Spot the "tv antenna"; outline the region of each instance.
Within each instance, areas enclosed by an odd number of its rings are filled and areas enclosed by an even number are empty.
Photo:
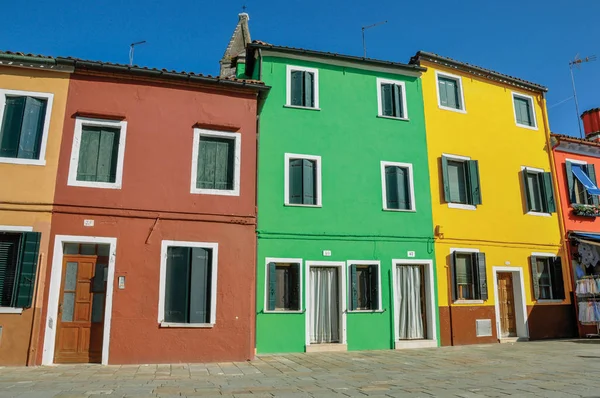
[[[135,42],[130,44],[129,59],[129,66],[132,66],[133,64],[134,52],[134,47],[137,45],[145,44],[146,43],[145,39],[144,41]]]
[[[581,126],[580,114],[579,109],[576,91],[574,79],[573,68],[574,66],[579,69],[581,64],[595,61],[597,57],[594,55],[583,58],[583,59],[579,58],[579,54],[577,54],[573,60],[569,62],[570,71],[572,83],[573,93],[576,108],[577,118],[577,123],[578,125],[580,138],[584,138]]]
[[[384,24],[385,24],[389,21],[386,20],[385,21],[379,22],[371,25],[365,26],[364,26],[361,28],[362,32],[363,52],[364,59],[365,57],[366,59],[367,54],[365,38],[365,30],[368,29]]]

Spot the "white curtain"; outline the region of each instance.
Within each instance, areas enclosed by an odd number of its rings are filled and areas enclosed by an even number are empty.
[[[310,291],[310,339],[312,344],[339,342],[339,327],[338,292],[337,269],[329,267],[310,267],[310,278],[311,282]]]
[[[398,313],[399,327],[399,340],[421,339],[425,338],[422,316],[421,295],[421,274],[419,266],[396,266],[396,293],[397,301],[396,306]]]

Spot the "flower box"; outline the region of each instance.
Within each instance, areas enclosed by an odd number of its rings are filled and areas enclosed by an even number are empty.
[[[573,208],[573,214],[577,216],[586,217],[600,217],[600,206],[594,205],[574,205]]]

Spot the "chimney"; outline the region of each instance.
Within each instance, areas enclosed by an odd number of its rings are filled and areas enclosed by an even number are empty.
[[[585,135],[586,139],[593,142],[600,143],[600,108],[596,108],[585,111],[581,116],[583,122]]]

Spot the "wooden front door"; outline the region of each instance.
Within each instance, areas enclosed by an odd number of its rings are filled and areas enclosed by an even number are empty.
[[[511,273],[498,273],[498,296],[500,313],[501,333],[501,337],[516,337],[516,318],[514,300],[513,281]]]
[[[101,362],[102,352],[106,283],[105,278],[106,269],[104,265],[98,263],[98,256],[73,255],[64,257],[62,278],[61,293],[59,304],[57,328],[57,335],[54,363],[80,363]]]

